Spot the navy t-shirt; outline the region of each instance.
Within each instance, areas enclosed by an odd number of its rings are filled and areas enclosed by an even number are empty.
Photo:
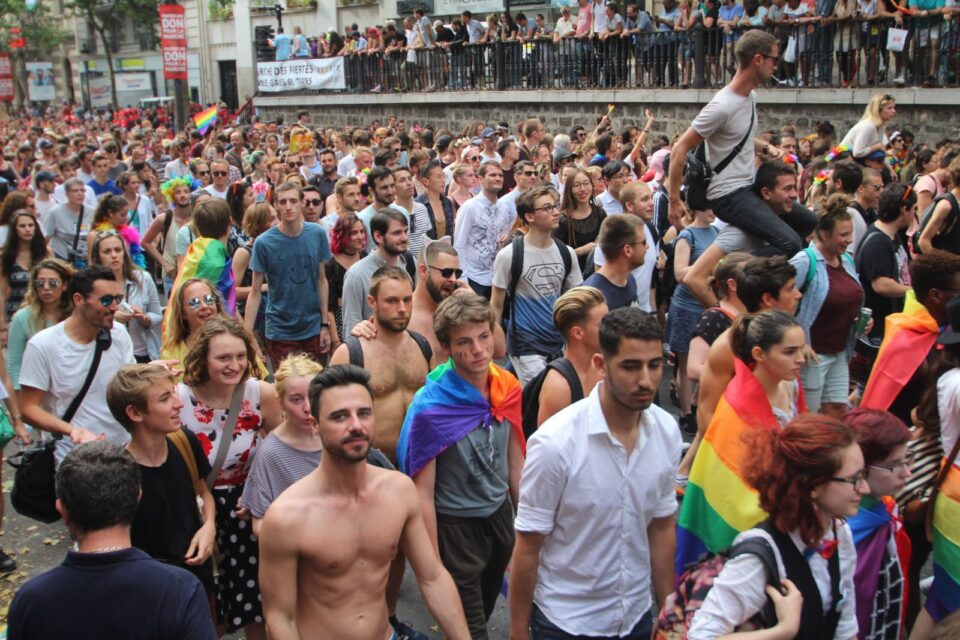
[[[326,232],[319,224],[306,222],[298,237],[289,237],[283,234],[278,227],[274,227],[257,237],[254,243],[251,265],[252,271],[264,274],[269,286],[269,302],[265,314],[265,337],[270,340],[302,340],[320,335],[322,319],[317,281],[322,264],[332,257]]]
[[[200,581],[186,570],[164,564],[151,558],[140,549],[129,548],[119,551],[103,553],[85,553],[69,552],[61,565],[28,581],[15,595],[9,610],[7,636],[8,640],[49,640],[55,638],[80,640],[217,640],[208,600]]]
[[[623,307],[638,306],[638,292],[636,282],[632,276],[627,278],[627,284],[622,287],[615,285],[600,273],[595,272],[583,282],[583,286],[590,286],[599,290],[605,298],[610,311]]]

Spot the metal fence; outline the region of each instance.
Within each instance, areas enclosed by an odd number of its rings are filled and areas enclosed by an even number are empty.
[[[661,31],[602,39],[562,39],[540,38],[524,43],[514,41],[454,45],[390,53],[357,53],[344,57],[346,89],[334,92],[426,92],[430,91],[720,87],[735,73],[734,45],[748,26],[730,31],[698,25],[687,31]],[[811,23],[762,27],[780,39],[780,54],[772,86],[809,87],[902,86],[948,87],[960,85],[960,16],[919,18],[905,17],[902,22],[852,19],[828,24]]]

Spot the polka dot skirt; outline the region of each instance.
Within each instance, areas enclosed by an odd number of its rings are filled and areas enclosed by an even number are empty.
[[[258,541],[253,534],[251,522],[238,519],[236,515],[237,503],[243,491],[243,485],[228,488],[215,488],[213,492],[216,505],[217,541],[221,555],[217,578],[217,597],[218,617],[229,633],[250,624],[263,622],[262,606],[258,580]]]

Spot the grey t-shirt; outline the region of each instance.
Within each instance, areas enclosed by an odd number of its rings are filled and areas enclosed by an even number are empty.
[[[755,99],[753,91],[749,96],[739,95],[728,86],[717,92],[712,100],[701,110],[692,123],[692,128],[706,140],[707,158],[712,167],[721,163],[744,137],[751,122],[751,115],[755,109]],[[745,187],[752,186],[755,178],[754,149],[753,141],[758,124],[754,116],[750,133],[740,152],[719,175],[714,175],[707,192],[708,199],[716,199]]]
[[[508,495],[508,447],[510,431],[514,428],[506,421],[499,421],[492,417],[490,429],[480,425],[438,456],[436,460],[435,491],[435,506],[437,513],[456,517],[477,518],[487,518],[498,510]]]
[[[64,203],[52,209],[44,216],[43,225],[44,235],[50,240],[52,250],[57,257],[69,262],[74,240],[77,233],[77,224],[78,216]],[[91,207],[84,206],[82,210],[82,219],[77,240],[77,252],[85,256],[87,252],[87,237],[90,231],[95,211]]]
[[[732,225],[728,225],[720,232],[715,241],[718,247],[727,255],[734,252],[744,252],[751,253],[766,246],[766,243],[762,240],[746,233],[741,229]]]

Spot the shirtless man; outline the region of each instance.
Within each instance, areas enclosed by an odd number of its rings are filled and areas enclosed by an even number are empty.
[[[783,256],[765,258],[755,258],[745,263],[736,276],[737,294],[749,314],[770,309],[779,309],[791,314],[795,312],[802,295],[797,286],[795,269]],[[688,475],[700,442],[712,419],[715,410],[727,386],[735,375],[734,356],[730,341],[729,328],[717,338],[711,346],[701,375],[697,408],[697,420],[698,432],[680,465],[677,473],[684,477]]]
[[[448,638],[467,640],[470,636],[455,585],[434,551],[423,521],[417,490],[408,477],[364,464],[375,433],[373,396],[368,373],[353,365],[331,366],[314,378],[309,387],[310,405],[325,452],[317,469],[285,491],[273,504],[264,519],[260,537],[260,582],[267,628],[272,640],[292,640],[302,638],[335,638],[343,640],[387,640],[393,637],[384,595],[390,566],[399,549],[409,558],[426,605]]]

